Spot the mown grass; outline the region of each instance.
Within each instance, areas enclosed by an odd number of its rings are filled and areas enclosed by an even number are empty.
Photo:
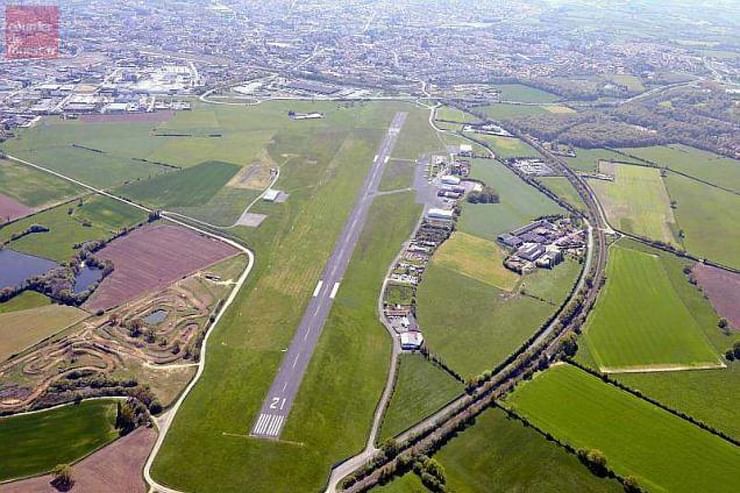
[[[146,204],[156,208],[197,206],[203,205],[213,198],[240,169],[236,164],[214,161],[208,161],[180,171],[168,173],[148,180],[134,182],[123,187],[119,190],[120,194],[132,200]]]
[[[611,247],[607,269],[607,283],[588,322],[585,334],[585,340],[593,357],[602,370],[616,371],[642,368],[653,369],[688,366],[720,365],[721,361],[696,319],[674,287],[664,265],[664,261],[660,256],[632,249],[619,242]]]
[[[397,380],[392,399],[384,415],[382,427],[379,434],[379,442],[392,437],[404,431],[419,421],[432,414],[441,408],[463,392],[463,385],[454,379],[442,369],[436,366],[418,354],[404,354],[399,357],[399,364]]]
[[[614,181],[593,180],[589,182],[599,199],[612,226],[626,232],[671,244],[678,244],[673,232],[676,228],[676,221],[670,205],[670,200],[659,170],[642,166],[622,165],[610,165],[609,167],[614,173]]]
[[[503,266],[504,252],[495,242],[462,232],[455,232],[435,253],[435,261],[438,265],[448,268],[478,281],[492,285],[506,291],[512,291],[521,277]]]
[[[626,153],[646,160],[656,164],[661,167],[665,167],[697,178],[719,186],[740,192],[740,161],[684,145],[676,144],[663,146],[654,146],[638,148],[624,148],[619,150]]]
[[[291,194],[285,204],[258,204],[254,211],[271,215],[259,229],[234,228],[254,248],[258,261],[249,281],[210,339],[206,372],[180,410],[152,470],[156,480],[186,490],[211,491],[294,491],[296,484],[310,491],[322,488],[331,464],[361,449],[385,380],[390,354],[390,340],[377,319],[377,298],[388,266],[421,214],[410,193],[377,198],[305,377],[280,442],[252,440],[239,435],[247,435],[310,296],[352,205],[379,144],[396,110],[426,114],[412,106],[400,104],[365,104],[348,107],[336,105],[318,125],[287,124],[275,135],[267,150],[274,159],[286,154],[298,154],[281,171],[281,188]],[[242,108],[239,114],[241,120],[260,118],[272,105],[264,104],[258,114]],[[219,396],[219,407],[212,407],[213,394]],[[271,111],[282,111],[285,105],[273,105]],[[212,483],[214,473],[223,479],[217,484]]]
[[[115,417],[115,402],[108,400],[83,401],[80,405],[73,405],[35,414],[5,418],[0,418],[0,442],[4,444],[0,449],[0,480],[22,477],[44,473],[50,470],[57,464],[73,462],[116,438],[117,434],[113,428]]]
[[[385,301],[390,304],[401,305],[408,305],[412,303],[414,295],[413,287],[406,285],[389,283],[387,286],[385,296]]]
[[[457,227],[461,231],[495,241],[498,234],[510,231],[536,218],[547,215],[565,212],[559,205],[533,187],[524,182],[503,165],[493,160],[481,159],[476,159],[472,161],[471,176],[494,188],[500,197],[500,204],[471,204],[465,201],[462,205],[462,213]]]
[[[569,365],[557,365],[538,375],[531,381],[520,386],[507,400],[507,404],[530,420],[536,425],[576,448],[600,449],[608,459],[608,466],[623,476],[631,475],[637,477],[641,485],[651,491],[693,492],[698,491],[730,492],[735,490],[734,473],[740,465],[740,448],[733,445],[647,402],[618,389],[583,371]]]
[[[695,181],[669,172],[665,180],[671,199],[676,201],[676,208],[674,212],[679,228],[683,230],[685,235],[683,243],[687,251],[697,256],[707,258],[730,267],[740,268],[740,230],[737,226],[740,222],[740,196]]]
[[[375,493],[429,493],[429,491],[421,482],[420,478],[414,472],[410,472],[400,477],[395,479],[390,483],[376,487],[371,490]]]
[[[450,490],[460,493],[517,492],[529,491],[558,493],[566,491],[579,492],[621,492],[620,484],[614,480],[597,478],[574,457],[530,428],[515,420],[509,419],[502,410],[495,408],[484,412],[476,419],[476,423],[449,442],[435,456],[445,469]]]
[[[89,316],[87,313],[74,307],[48,304],[44,306],[0,314],[0,361],[3,361],[12,355],[41,340]]]
[[[39,208],[47,206],[84,193],[83,189],[69,182],[27,166],[6,160],[0,160],[0,193],[16,200],[30,207]]]
[[[6,302],[0,304],[0,314],[13,312],[46,306],[50,304],[51,300],[47,297],[39,293],[32,291],[26,291]]]

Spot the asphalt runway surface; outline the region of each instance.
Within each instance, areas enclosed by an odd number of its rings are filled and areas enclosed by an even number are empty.
[[[251,431],[252,436],[271,439],[278,439],[286,422],[317,342],[326,321],[359,238],[367,219],[369,209],[382,177],[385,166],[389,160],[398,136],[406,118],[407,113],[397,112],[381,144],[366,178],[358,199],[347,221],[317,284],[298,328],[280,366]]]

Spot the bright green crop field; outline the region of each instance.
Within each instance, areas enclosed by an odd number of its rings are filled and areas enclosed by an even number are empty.
[[[549,112],[540,106],[521,105],[506,103],[497,103],[477,108],[476,109],[485,113],[490,118],[494,120],[500,120],[513,119],[518,117],[543,115]]]
[[[467,202],[462,203],[462,213],[458,223],[458,230],[494,241],[498,235],[524,225],[532,220],[545,215],[564,213],[563,209],[556,203],[533,187],[524,182],[502,164],[493,160],[483,159],[476,159],[472,161],[471,176],[494,188],[500,197],[500,204],[471,204]]]
[[[167,173],[148,180],[135,182],[120,188],[120,194],[132,200],[146,204],[156,208],[197,206],[207,203],[239,171],[240,167],[234,164],[215,161],[208,161],[180,171]]]
[[[432,414],[463,392],[463,385],[454,379],[444,371],[419,355],[414,354],[400,355],[397,380],[393,396],[387,409],[379,436],[380,442],[404,431],[419,421]]]
[[[514,137],[504,137],[492,135],[477,134],[475,138],[488,144],[499,159],[507,159],[515,157],[536,157],[540,155],[533,147],[521,140]]]
[[[7,313],[41,307],[48,305],[52,302],[48,297],[33,291],[26,291],[6,302],[0,304],[0,314]]]
[[[0,480],[23,477],[45,473],[58,464],[74,462],[115,439],[118,435],[114,429],[116,409],[115,401],[109,400],[84,401],[79,405],[70,405],[48,411],[27,415],[0,419],[0,443],[4,443],[0,450]]]
[[[674,287],[664,264],[665,260],[657,255],[622,246],[621,242],[611,246],[607,270],[607,283],[588,321],[584,337],[590,352],[602,371],[618,372],[622,371],[714,367],[720,367],[722,363],[717,353],[692,312]],[[693,296],[701,296],[696,291]]]
[[[509,419],[504,411],[494,408],[483,413],[476,419],[476,423],[453,439],[434,456],[446,470],[449,488],[456,493],[523,492],[615,492],[622,491],[617,481],[597,478],[573,456],[517,420]]]
[[[541,428],[578,449],[584,448],[601,450],[607,458],[608,466],[623,476],[633,475],[650,492],[664,491],[693,493],[698,491],[731,492],[736,490],[735,473],[740,467],[740,448],[714,435],[643,400],[626,393],[571,365],[561,364],[535,376],[530,382],[523,384],[507,399],[506,404]]]
[[[74,207],[73,217],[81,221],[88,221],[97,227],[104,228],[111,232],[116,232],[124,228],[132,226],[147,220],[148,214],[140,209],[105,196],[97,195],[93,195],[85,198],[81,207]]]

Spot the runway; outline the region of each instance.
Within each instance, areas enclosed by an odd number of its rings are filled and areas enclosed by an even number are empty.
[[[385,166],[390,158],[398,136],[407,116],[405,112],[399,112],[395,115],[374,159],[354,207],[344,226],[340,236],[316,286],[299,326],[288,349],[251,430],[251,436],[272,439],[278,439],[286,422],[317,342],[331,309],[334,300],[341,288],[341,282],[367,219],[369,209],[382,177]]]

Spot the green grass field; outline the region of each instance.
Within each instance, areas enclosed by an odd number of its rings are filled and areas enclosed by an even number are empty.
[[[322,121],[289,123],[274,137],[268,152],[275,159],[287,154],[298,155],[281,169],[280,188],[291,194],[286,204],[259,203],[253,211],[270,215],[258,229],[234,228],[255,251],[258,260],[251,278],[209,341],[209,358],[204,375],[182,407],[154,465],[153,474],[157,480],[180,489],[203,491],[293,491],[297,483],[311,491],[322,488],[331,464],[362,449],[376,404],[384,384],[390,356],[390,340],[377,319],[377,301],[385,272],[421,214],[410,192],[376,198],[368,223],[352,259],[282,435],[282,442],[251,440],[243,436],[251,426],[313,290],[390,121],[397,110],[409,111],[409,120],[398,138],[409,153],[418,154],[425,148],[411,145],[435,140],[412,123],[425,122],[429,114],[408,104],[369,104],[309,106],[327,114]],[[239,119],[257,125],[272,118],[267,110],[282,113],[286,105],[265,103],[254,113],[252,108],[239,108]],[[211,406],[214,392],[220,396],[218,409]],[[223,479],[217,486],[210,480],[215,473]]]
[[[608,79],[613,82],[617,84],[625,86],[630,91],[635,93],[639,93],[647,90],[639,77],[633,75],[621,74],[609,75]]]
[[[568,179],[564,177],[544,177],[539,179],[539,181],[554,193],[567,202],[572,206],[581,211],[586,211],[586,206],[582,199]]]
[[[387,163],[379,188],[380,191],[386,191],[397,190],[411,187],[413,183],[415,171],[415,164],[409,161],[391,160]]]
[[[607,149],[592,149],[576,148],[576,157],[572,158],[564,158],[572,169],[579,171],[594,172],[598,170],[599,161],[628,162],[638,162],[636,160]]]
[[[442,106],[436,110],[435,120],[438,120],[450,122],[465,123],[474,123],[480,121],[477,117],[460,109],[448,106]]]
[[[147,213],[135,207],[105,196],[97,195],[93,195],[84,199],[82,207],[75,207],[73,217],[81,221],[88,221],[97,227],[113,232],[138,224],[147,220]]]
[[[69,182],[48,174],[20,164],[5,160],[0,160],[0,194],[8,196],[30,207],[42,208],[84,193],[83,189]]]
[[[494,241],[498,235],[521,226],[534,219],[545,215],[563,213],[563,209],[553,201],[533,187],[524,182],[503,165],[493,160],[481,159],[476,159],[472,161],[471,177],[482,181],[496,190],[500,197],[500,204],[471,204],[467,202],[462,203],[462,213],[457,225],[460,231]]]
[[[40,341],[81,320],[88,317],[88,313],[74,307],[48,304],[44,306],[0,314],[0,361],[3,361],[12,355],[19,352],[25,348]]]
[[[261,192],[254,190],[239,188],[234,188],[227,186],[220,190],[209,200],[201,205],[185,207],[172,207],[172,211],[192,217],[215,225],[224,227],[231,226],[238,220],[245,209]]]
[[[694,315],[675,288],[664,264],[669,261],[657,255],[633,249],[620,243],[611,246],[607,270],[607,283],[588,322],[584,337],[590,352],[602,371],[666,369],[670,368],[714,366],[722,365],[719,357]]]
[[[503,159],[507,159],[515,157],[536,157],[540,155],[535,149],[523,141],[513,137],[503,137],[491,135],[476,134],[475,138],[488,144],[492,149],[498,158]]]
[[[494,120],[501,120],[514,119],[518,117],[543,115],[549,113],[543,107],[539,106],[522,105],[503,103],[498,103],[476,108],[477,111],[481,111],[490,118]]]
[[[420,478],[411,471],[403,476],[395,479],[388,484],[376,487],[371,490],[374,493],[429,493],[429,491],[421,482]]]
[[[462,232],[455,232],[435,253],[435,264],[453,270],[463,275],[506,291],[512,291],[519,281],[520,276],[504,267],[503,263],[505,254],[495,242]]]
[[[446,363],[465,377],[478,375],[494,367],[533,334],[556,308],[549,303],[524,295],[506,292],[439,265],[434,257],[417,292],[417,316],[429,348],[442,356]],[[525,277],[523,282],[527,284],[527,290],[536,290],[547,299],[554,299],[554,292],[563,292],[562,286],[574,284],[576,272],[558,268],[546,274],[561,276],[558,281],[540,289],[536,285],[537,278]]]
[[[671,244],[677,244],[674,233],[677,228],[669,197],[659,170],[640,166],[610,164],[602,167],[602,171],[614,174],[614,181],[590,180],[589,184],[597,195],[612,226],[619,230]]]
[[[126,185],[119,190],[120,194],[132,200],[150,205],[157,208],[198,206],[203,205],[213,198],[240,169],[238,165],[215,161],[208,161],[180,171],[167,173],[145,181],[139,181]]]
[[[622,492],[618,481],[597,478],[574,457],[530,428],[525,427],[521,422],[507,418],[502,410],[495,408],[484,412],[478,417],[475,424],[448,443],[435,457],[445,469],[450,490],[459,493],[518,492],[528,491],[545,493],[574,492]]]
[[[110,400],[83,401],[80,405],[72,405],[29,415],[5,418],[0,418],[0,442],[6,445],[0,448],[0,480],[40,474],[50,471],[57,464],[74,462],[115,439],[118,435],[113,428],[116,410],[115,402]]]
[[[382,426],[378,436],[380,442],[404,431],[419,421],[432,414],[463,392],[463,385],[454,379],[444,371],[419,355],[413,354],[407,354],[399,356],[399,364],[397,380],[393,396],[384,416]]]
[[[496,84],[496,88],[500,90],[500,94],[499,99],[505,101],[512,101],[530,103],[547,103],[554,102],[560,99],[557,95],[532,87],[521,84]]]
[[[725,157],[706,151],[683,145],[654,146],[639,148],[625,148],[620,150],[626,153],[646,160],[656,164],[697,178],[719,186],[740,192],[740,161]]]
[[[647,402],[618,389],[572,366],[563,364],[555,366],[519,387],[507,400],[507,404],[531,420],[534,424],[575,447],[601,450],[607,458],[609,466],[619,474],[636,476],[643,487],[650,491],[693,492],[700,491],[729,492],[735,490],[734,476],[740,465],[740,448],[733,445]]]
[[[52,302],[48,297],[33,291],[26,291],[6,302],[0,304],[0,314],[32,309],[48,305]]]
[[[386,290],[386,301],[391,304],[397,304],[408,305],[412,303],[414,292],[412,287],[407,285],[388,283]]]
[[[9,245],[15,250],[61,262],[69,260],[76,251],[72,246],[86,241],[106,238],[111,236],[110,232],[102,226],[93,224],[89,227],[84,226],[72,216],[68,214],[68,209],[77,207],[78,201],[69,204],[60,206],[29,217],[0,229],[0,241],[7,241],[13,233],[18,233],[23,231],[33,224],[39,224],[50,228],[49,232],[31,234],[13,242]]]
[[[715,370],[666,372],[643,374],[626,374],[614,375],[619,381],[671,407],[682,411],[740,440],[740,422],[737,418],[737,411],[740,407],[740,364],[729,364],[728,368]]]
[[[687,251],[697,256],[707,258],[730,267],[740,268],[740,230],[737,226],[740,222],[740,196],[695,181],[669,172],[665,182],[671,199],[676,201],[677,207],[674,213],[679,226],[685,233],[684,245]]]

